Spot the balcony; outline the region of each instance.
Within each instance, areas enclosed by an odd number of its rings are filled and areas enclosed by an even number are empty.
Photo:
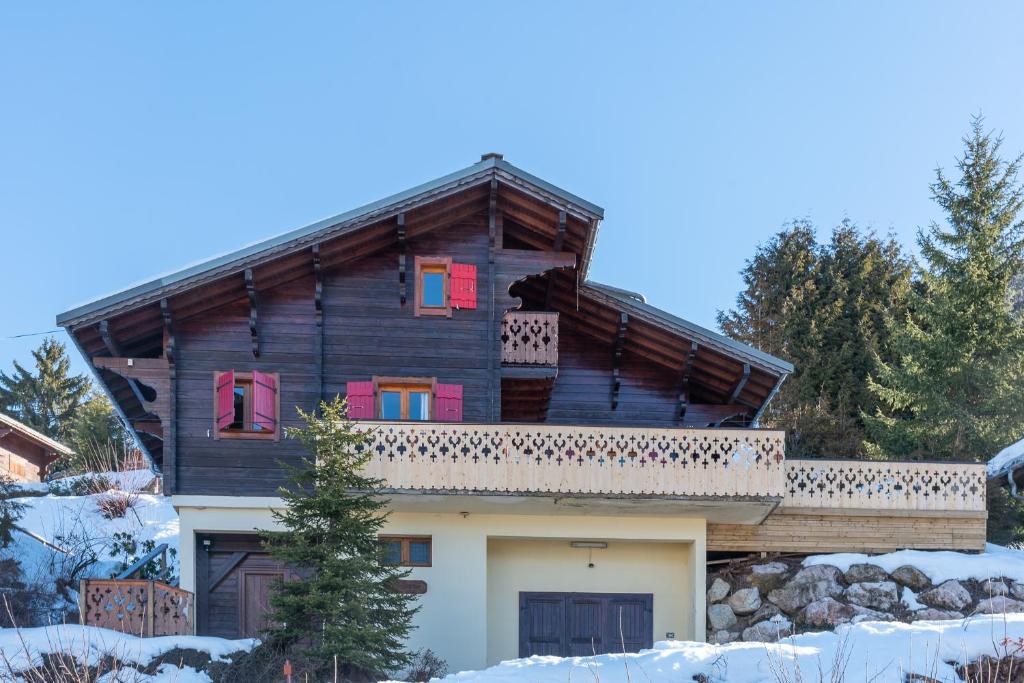
[[[530,312],[514,311],[505,313],[502,322],[501,339],[502,343],[501,360],[504,365],[535,367],[558,367],[558,314],[547,312]]]
[[[762,520],[780,501],[785,493],[784,432],[755,430],[614,428],[547,425],[359,422],[368,439],[362,446],[373,454],[366,473],[386,481],[396,509],[531,513],[576,512],[583,506],[596,513],[698,514],[720,522],[753,523]]]
[[[372,453],[366,474],[385,480],[396,509],[415,511],[498,512],[551,514],[561,512],[605,514],[700,515],[716,523],[758,524],[776,507],[802,513],[859,511],[890,516],[932,514],[972,517],[985,516],[985,483],[984,464],[826,460],[785,460],[783,431],[739,429],[661,429],[533,424],[456,424],[392,422],[358,422],[368,439],[359,447]]]

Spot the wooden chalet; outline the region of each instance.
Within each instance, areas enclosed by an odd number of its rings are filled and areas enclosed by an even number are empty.
[[[395,563],[411,567],[422,605],[410,647],[431,647],[457,671],[531,653],[573,654],[619,647],[618,625],[609,615],[626,613],[628,647],[639,648],[665,637],[705,637],[705,562],[709,554],[757,552],[886,551],[902,547],[983,550],[985,523],[985,470],[974,465],[786,459],[782,432],[757,428],[759,418],[792,365],[649,305],[641,295],[587,279],[604,210],[490,154],[468,168],[382,200],[58,315],[143,445],[181,516],[182,587],[197,594],[196,632],[229,637],[254,635],[265,623],[268,585],[286,571],[262,553],[253,530],[272,527],[284,462],[298,462],[302,449],[281,430],[298,423],[295,408],[313,409],[320,400],[346,395],[351,416],[367,431],[373,473],[389,482],[392,511],[383,541]]]
[[[40,482],[46,477],[49,466],[60,457],[73,454],[71,449],[5,414],[0,413],[0,473],[15,481],[30,482]]]

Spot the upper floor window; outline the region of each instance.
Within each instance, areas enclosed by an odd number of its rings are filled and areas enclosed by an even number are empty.
[[[476,309],[477,290],[476,266],[471,264],[453,263],[451,257],[429,256],[415,256],[415,315],[434,315],[451,317],[453,309]]]
[[[380,540],[383,547],[383,560],[385,564],[397,566],[420,567],[431,566],[432,560],[432,540],[430,536],[381,536]]]
[[[379,414],[382,420],[409,420],[422,421],[429,420],[431,415],[431,404],[432,386],[428,384],[407,383],[388,383],[379,385],[378,391],[380,406]]]
[[[346,392],[349,419],[374,419],[412,421],[442,421],[461,422],[463,418],[463,385],[437,383],[435,378],[403,377],[375,377],[370,381],[351,381],[347,383]]]
[[[215,438],[279,438],[279,382],[277,373],[241,372],[230,370],[215,373],[214,379],[215,393]]]

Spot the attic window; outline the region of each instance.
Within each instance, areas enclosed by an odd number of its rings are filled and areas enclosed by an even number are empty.
[[[415,316],[430,315],[451,317],[452,311],[449,295],[451,265],[452,261],[450,257],[437,257],[415,256]]]

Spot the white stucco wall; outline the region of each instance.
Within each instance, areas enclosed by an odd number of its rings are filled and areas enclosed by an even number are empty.
[[[499,611],[518,599],[517,590],[533,590],[655,593],[655,639],[663,638],[666,631],[675,631],[678,637],[703,636],[705,616],[705,523],[704,519],[659,517],[563,516],[392,512],[384,533],[432,536],[432,567],[413,568],[411,578],[426,581],[429,590],[420,599],[421,608],[413,620],[416,627],[407,645],[412,649],[430,648],[455,671],[480,668],[518,654],[518,614],[513,621]],[[272,527],[271,507],[281,505],[278,499],[260,498],[175,496],[173,500],[181,518],[181,586],[189,591],[195,588],[195,532],[243,532]],[[608,540],[609,549],[595,552],[596,572],[579,581],[579,562],[586,569],[585,551],[570,549],[570,540]],[[521,560],[507,549],[524,540],[532,541]],[[621,573],[631,573],[637,580],[612,576],[613,560]],[[528,583],[519,583],[521,569],[533,572]],[[500,585],[489,591],[488,583],[491,572]],[[500,613],[489,620],[489,605],[493,603]],[[489,571],[488,546],[497,553]],[[489,630],[512,635],[495,635],[489,644]],[[668,587],[670,582],[678,582],[678,588]]]

